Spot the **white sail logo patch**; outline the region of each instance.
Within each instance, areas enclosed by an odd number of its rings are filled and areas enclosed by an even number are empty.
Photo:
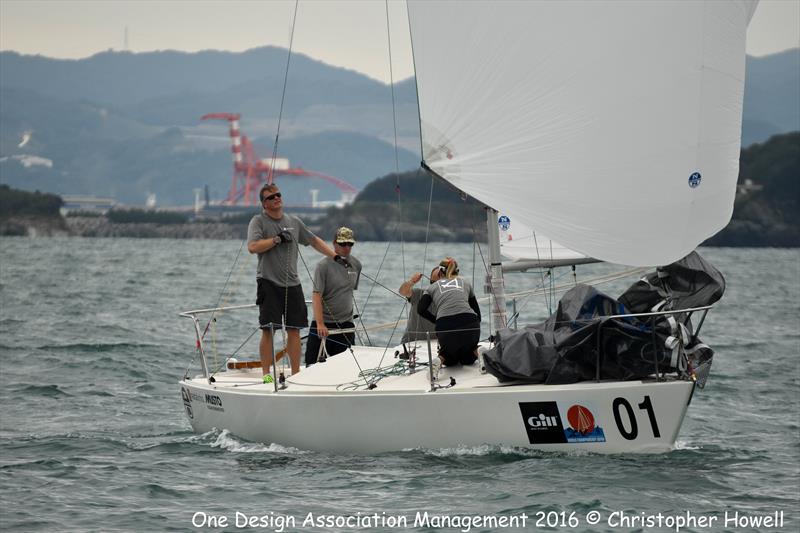
[[[454,290],[458,290],[463,291],[463,282],[459,278],[455,278],[450,280],[444,280],[439,282],[439,288],[442,293]]]
[[[688,180],[688,183],[691,188],[695,188],[699,186],[702,178],[701,174],[699,172],[695,172],[690,175],[690,176]]]

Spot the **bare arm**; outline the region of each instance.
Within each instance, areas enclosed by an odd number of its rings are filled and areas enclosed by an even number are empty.
[[[412,289],[413,285],[420,281],[422,277],[421,273],[417,272],[412,275],[411,278],[403,283],[398,290],[401,295],[409,299],[412,295]]]
[[[312,292],[312,303],[314,318],[319,336],[323,338],[328,336],[328,330],[324,322],[322,295],[318,292]]]
[[[333,249],[321,239],[319,237],[315,237],[313,241],[310,244],[314,249],[324,256],[332,258],[336,255]]]
[[[273,248],[278,245],[280,241],[274,237],[270,237],[264,239],[256,240],[248,242],[247,247],[249,253],[254,254],[263,253]]]

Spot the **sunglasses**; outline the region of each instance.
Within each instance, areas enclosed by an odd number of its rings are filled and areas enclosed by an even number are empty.
[[[283,195],[279,192],[278,192],[263,198],[262,201],[262,202],[266,201],[270,201],[275,199],[277,198],[281,198],[282,196]]]
[[[350,247],[354,246],[355,243],[351,242],[338,242],[340,243],[336,243],[340,246],[346,247]]]

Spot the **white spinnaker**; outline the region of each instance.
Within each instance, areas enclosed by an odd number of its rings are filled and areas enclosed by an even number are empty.
[[[539,1],[531,2],[408,2],[420,107],[424,160],[434,171],[470,195],[582,254],[611,262],[641,266],[666,264],[681,258],[728,223],[732,213],[740,149],[746,30],[757,0],[646,2]],[[690,175],[700,173],[699,186],[690,187]]]

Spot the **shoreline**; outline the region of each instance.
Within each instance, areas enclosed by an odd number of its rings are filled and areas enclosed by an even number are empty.
[[[47,237],[63,236],[105,238],[126,238],[236,240],[246,239],[248,223],[243,222],[234,223],[201,221],[173,224],[164,224],[148,222],[134,223],[115,223],[102,216],[38,217],[33,216],[13,216],[0,220],[0,236]],[[438,226],[427,227],[418,224],[404,223],[403,228],[405,242],[425,242],[427,234],[429,242],[472,242],[473,231],[456,231]],[[385,228],[378,228],[364,220],[354,220],[349,226],[353,228],[361,241],[384,242],[393,238],[395,231],[388,232]],[[327,240],[326,232],[333,226],[324,219],[306,223],[311,231]]]
[[[220,222],[192,222],[176,224],[142,223],[114,223],[103,216],[71,217],[12,216],[0,220],[0,236],[15,236],[32,238],[47,237],[125,238],[164,239],[242,240],[246,238],[248,224]],[[741,222],[733,220],[726,228],[706,241],[701,246],[740,248],[800,248],[800,242],[789,227],[779,227],[772,231],[759,231],[752,227],[744,236],[741,230]],[[445,228],[432,226],[428,232],[424,226],[403,223],[404,242],[426,242],[426,233],[428,242],[472,242],[472,232],[452,231]],[[363,227],[359,224],[353,224],[353,229],[364,236],[358,240],[365,242],[385,242],[391,239],[385,228]],[[324,237],[324,233],[330,225],[311,222],[307,225],[315,233]]]

